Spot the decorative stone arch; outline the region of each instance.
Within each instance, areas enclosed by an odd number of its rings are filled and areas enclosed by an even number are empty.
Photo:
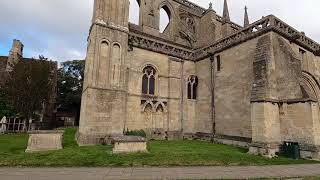
[[[96,84],[100,87],[106,87],[109,82],[110,66],[110,57],[111,51],[110,53],[111,44],[110,40],[106,38],[102,38],[99,42],[98,40],[98,45],[97,60],[97,64],[96,67],[98,68],[93,71],[97,73]]]
[[[174,25],[177,20],[177,16],[175,10],[171,4],[168,0],[163,0],[165,1],[162,1],[158,4],[157,9],[158,14],[157,18],[158,22],[158,28],[159,26],[160,27],[160,11],[163,8],[165,10],[169,17],[169,25],[168,23],[170,30],[169,28],[169,33],[172,34]],[[159,30],[160,32],[160,28],[159,28]]]
[[[111,49],[110,53],[111,61],[111,65],[109,66],[110,78],[111,86],[115,87],[119,87],[121,82],[121,66],[123,62],[122,53],[122,47],[120,43],[118,42],[113,42],[111,46],[110,47]]]
[[[101,43],[106,42],[107,42],[110,46],[112,41],[108,38],[104,37],[100,39],[102,40],[99,41],[100,45]]]
[[[173,8],[172,4],[167,0],[162,0],[164,1],[159,2],[158,6],[156,6],[158,9],[159,10],[165,6],[167,7],[170,12],[170,15],[172,15],[172,17],[175,17],[176,13],[175,12],[175,8]]]
[[[189,100],[196,100],[198,96],[198,91],[199,79],[197,75],[192,74],[188,76],[187,77],[185,81],[186,88],[186,92],[187,98]]]
[[[134,24],[139,25],[141,24],[141,21],[142,17],[141,19],[142,13],[141,4],[141,0],[129,0],[129,15],[129,22]],[[133,4],[134,3],[135,3],[139,6],[138,9],[139,7],[138,13],[134,12],[133,11],[135,7]],[[134,21],[132,20],[135,18],[138,18],[138,21]],[[130,18],[134,18],[133,19],[131,19]],[[136,17],[137,16],[139,17]]]
[[[140,70],[141,73],[146,67],[151,66],[157,71],[157,74],[160,74],[160,70],[159,70],[158,66],[150,62],[147,62],[145,63],[141,66],[139,70]]]
[[[154,103],[150,100],[147,100],[146,102],[142,104],[141,111],[142,113],[145,112],[146,107],[149,105],[151,105],[152,109],[152,112],[155,112],[155,107]]]
[[[159,102],[156,103],[154,107],[156,108],[154,108],[156,112],[158,108],[160,106],[162,106],[164,114],[165,113],[169,112],[168,111],[167,107],[164,103],[159,101]]]
[[[320,102],[320,87],[319,83],[315,77],[312,74],[305,71],[303,71],[302,74],[301,82],[300,83],[301,85],[309,96],[311,96],[311,98],[316,98],[314,99],[318,101],[319,104]]]

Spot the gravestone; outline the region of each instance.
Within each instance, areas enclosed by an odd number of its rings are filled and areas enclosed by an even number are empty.
[[[27,153],[37,152],[44,151],[58,150],[63,149],[62,143],[64,131],[59,131],[56,130],[52,131],[32,131],[28,132],[29,134],[28,146],[26,150]]]
[[[121,136],[117,137],[113,137],[112,139],[114,147],[113,148],[113,152],[114,154],[127,153],[143,153],[148,152],[147,149],[147,142],[145,138],[137,136]]]

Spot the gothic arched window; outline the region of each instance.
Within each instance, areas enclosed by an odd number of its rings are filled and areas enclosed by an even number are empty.
[[[140,0],[129,0],[130,5],[129,6],[129,22],[133,23],[134,24],[139,25],[140,15]]]
[[[168,27],[170,23],[171,17],[171,13],[169,8],[167,8],[169,7],[165,5],[161,8],[160,9],[160,14],[159,25],[159,29],[160,33],[164,33]]]
[[[156,78],[156,71],[153,67],[149,66],[148,66],[143,70],[142,85],[142,94],[150,95],[154,95],[155,94]]]
[[[197,92],[198,80],[197,76],[193,76],[193,75],[189,77],[187,83],[187,88],[188,94],[187,92],[188,98],[188,99],[192,99],[196,100],[197,98]]]

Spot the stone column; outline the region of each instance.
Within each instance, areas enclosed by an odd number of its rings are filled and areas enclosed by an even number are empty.
[[[280,133],[279,109],[278,104],[269,102],[256,102],[251,104],[251,110],[252,132],[252,143],[250,148],[249,153],[259,155],[263,155],[269,157],[274,157],[279,150],[279,146],[281,138]]]

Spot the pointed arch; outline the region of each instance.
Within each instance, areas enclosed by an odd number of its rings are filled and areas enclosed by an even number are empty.
[[[309,98],[313,98],[318,101],[319,104],[320,100],[320,86],[318,82],[315,77],[311,74],[305,71],[302,72],[301,85],[302,87],[305,91],[309,97]]]
[[[189,76],[189,77],[187,81],[187,93],[188,99],[192,99],[195,100],[197,99],[197,95],[198,81],[198,77],[194,75],[193,75]]]
[[[100,42],[99,55],[99,69],[102,69],[97,72],[99,73],[98,75],[99,83],[97,84],[101,87],[103,87],[108,83],[109,75],[110,55],[110,43],[108,40],[104,39]]]
[[[116,42],[112,44],[112,61],[111,78],[111,84],[114,86],[119,86],[120,82],[121,70],[121,63],[122,65],[121,58],[121,47],[119,43]]]
[[[164,112],[168,112],[167,107],[163,102],[160,101],[155,104],[156,109],[160,107],[161,106],[164,111]]]
[[[163,0],[165,1],[160,2],[158,6],[159,18],[159,32],[161,33],[165,33],[169,31],[170,33],[170,26],[174,20],[176,16],[175,14],[176,14],[173,7],[169,1],[167,0]]]
[[[159,29],[160,33],[164,33],[168,28],[170,24],[171,18],[171,13],[169,8],[167,8],[169,7],[165,5],[160,9],[159,24]]]
[[[129,0],[130,5],[129,6],[129,22],[137,25],[140,25],[140,0]]]
[[[143,104],[142,108],[142,112],[145,112],[147,108],[151,108],[152,112],[154,110],[154,106],[152,102],[148,101],[147,102]]]
[[[145,67],[142,72],[143,73],[142,80],[142,94],[149,95],[155,95],[155,93],[157,85],[156,81],[157,77],[157,72],[155,68],[153,66],[149,65]]]

